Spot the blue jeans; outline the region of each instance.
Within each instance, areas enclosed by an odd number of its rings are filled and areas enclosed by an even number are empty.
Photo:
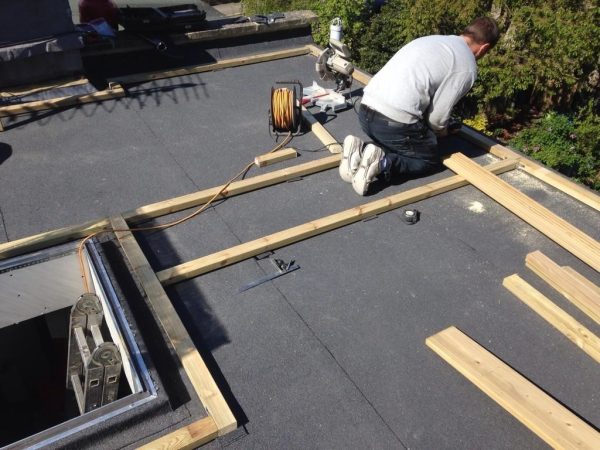
[[[416,123],[408,124],[397,122],[370,108],[361,104],[359,110],[359,121],[362,129],[377,145],[381,146],[391,164],[391,175],[423,175],[432,173],[440,170],[442,166],[437,144],[437,139],[435,135],[422,120]]]

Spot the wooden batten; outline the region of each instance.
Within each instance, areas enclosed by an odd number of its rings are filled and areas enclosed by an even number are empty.
[[[554,449],[600,449],[600,434],[592,427],[560,403],[455,327],[451,327],[427,339],[425,344],[528,428]]]
[[[110,229],[110,223],[109,219],[103,219],[86,222],[78,225],[58,229],[0,244],[0,260],[16,256],[57,245],[87,236],[101,231]]]
[[[309,51],[306,46],[296,48],[276,51],[241,57],[226,59],[213,63],[189,66],[176,69],[149,72],[115,77],[110,79],[110,81],[127,85],[174,77],[207,72],[228,68],[264,62],[280,59],[304,55],[308,54]]]
[[[219,198],[227,198],[287,181],[292,179],[330,169],[339,165],[341,155],[331,155],[324,158],[271,172],[231,183]],[[154,218],[204,204],[222,189],[222,185],[204,190],[148,205],[123,213],[123,217],[130,223],[135,223]]]
[[[138,450],[192,450],[217,438],[218,436],[218,429],[212,417],[209,416],[182,427],[147,444],[138,447]]]
[[[302,116],[305,122],[310,126],[311,130],[315,135],[328,150],[332,153],[342,153],[342,147],[339,143],[320,122],[318,122],[310,112],[304,107],[302,107]]]
[[[165,285],[176,283],[232,264],[257,255],[261,253],[279,248],[338,228],[400,207],[427,198],[458,188],[467,184],[462,176],[454,176],[438,181],[384,198],[288,229],[191,261],[157,272],[158,279]],[[514,168],[516,163],[509,161],[500,161],[489,166],[490,171],[500,173]]]
[[[0,244],[0,260],[49,247],[84,237],[97,232],[111,229],[109,219],[102,219],[86,222],[82,224],[41,233],[36,235]],[[226,198],[277,184],[292,179],[330,169],[339,165],[340,155],[336,154],[327,157],[249,178],[233,183],[225,190],[220,198]],[[140,207],[123,213],[123,217],[130,223],[136,223],[204,204],[217,193],[223,186],[219,186]]]
[[[219,435],[225,434],[237,428],[237,422],[202,358],[160,283],[124,219],[119,216],[111,219],[111,224],[117,238],[133,270],[145,293],[154,313],[158,319],[162,328],[180,360],[185,371],[199,398],[216,425]]]
[[[600,287],[592,282],[569,266],[562,266],[562,269],[568,274],[569,274],[574,282],[579,284],[581,289],[588,290],[590,295],[600,297]]]
[[[589,289],[570,274],[540,251],[536,251],[526,255],[526,266],[530,269],[590,317],[600,324],[600,296],[593,289]]]
[[[564,335],[571,341],[596,361],[600,363],[600,340],[597,336],[550,300],[523,279],[515,274],[504,279],[503,285],[518,298],[532,309]]]
[[[7,117],[34,112],[61,108],[112,99],[120,98],[125,96],[125,92],[122,86],[118,85],[113,85],[108,89],[84,95],[76,95],[56,98],[54,99],[37,101],[1,107],[0,108],[0,117]]]
[[[462,126],[460,136],[477,145],[485,149],[495,156],[504,159],[508,158],[518,160],[521,169],[538,179],[546,183],[598,211],[600,211],[600,196],[589,189],[546,167],[527,158],[523,155],[508,148],[498,143],[492,139],[467,127]]]
[[[600,243],[515,188],[483,168],[476,163],[460,153],[456,153],[444,161],[445,165],[506,208],[589,265],[596,270],[600,272]]]
[[[88,79],[83,77],[78,79],[67,78],[58,80],[54,80],[43,84],[38,83],[7,88],[3,88],[0,94],[0,98],[8,98],[16,96],[21,96],[30,95],[39,92],[57,88],[63,88],[83,85],[89,83]]]
[[[238,23],[229,23],[217,28],[210,28],[202,30],[176,34],[171,34],[171,38],[174,43],[178,45],[210,41],[234,38],[241,38],[247,36],[255,36],[259,34],[267,33],[271,34],[285,32],[294,29],[308,28],[313,23],[317,21],[318,17],[315,13],[309,10],[298,10],[285,12],[284,17],[276,19],[271,23],[256,23],[251,21]]]

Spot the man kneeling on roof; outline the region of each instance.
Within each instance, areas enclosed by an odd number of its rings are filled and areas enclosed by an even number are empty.
[[[487,17],[476,18],[459,36],[434,35],[418,38],[401,48],[371,80],[365,88],[358,115],[362,130],[374,141],[366,145],[360,138],[350,135],[345,138],[339,172],[344,181],[351,182],[354,189],[359,195],[365,195],[371,183],[378,177],[388,180],[393,175],[425,175],[440,170],[442,165],[436,139],[452,133],[453,127],[449,125],[452,108],[473,87],[477,74],[476,61],[485,55],[499,40],[499,30],[495,21]]]

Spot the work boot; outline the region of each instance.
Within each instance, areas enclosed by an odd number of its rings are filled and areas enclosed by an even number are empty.
[[[348,134],[344,140],[343,147],[342,156],[339,168],[339,172],[342,179],[346,182],[351,183],[354,175],[358,169],[362,156],[364,142],[359,138]]]
[[[365,148],[357,171],[352,179],[352,185],[355,192],[362,196],[366,195],[370,184],[372,183],[379,174],[383,173],[388,174],[390,167],[390,163],[382,149],[374,144],[368,144]]]

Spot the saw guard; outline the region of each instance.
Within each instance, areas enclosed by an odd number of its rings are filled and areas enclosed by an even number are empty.
[[[315,65],[315,69],[319,76],[321,80],[329,81],[330,80],[334,80],[334,75],[331,70],[328,66],[327,63],[329,59],[334,53],[331,48],[327,48],[322,51],[318,57]]]

